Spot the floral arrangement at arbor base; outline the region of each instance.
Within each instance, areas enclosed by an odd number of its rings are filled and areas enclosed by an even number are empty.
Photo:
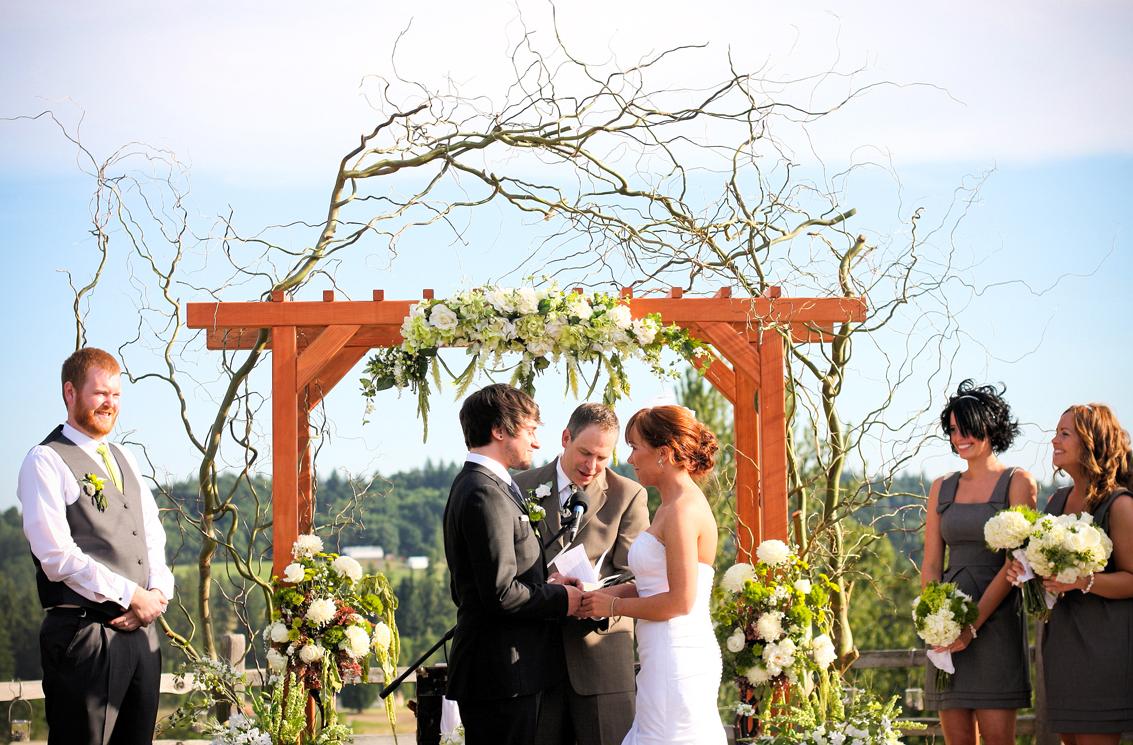
[[[1024,575],[1018,581],[1023,587],[1024,606],[1026,611],[1045,618],[1048,612],[1041,579],[1031,571],[1030,564],[1026,556],[1025,547],[1034,529],[1034,525],[1040,517],[1040,513],[1022,504],[999,512],[986,522],[984,528],[985,541],[990,549],[1010,551],[1013,558],[1024,566]]]
[[[965,627],[975,622],[978,617],[978,607],[971,597],[962,591],[953,583],[929,582],[913,603],[913,618],[918,636],[931,647],[948,647],[959,638]],[[948,685],[954,669],[950,652],[936,652],[930,648],[927,653],[928,658],[937,669],[937,688],[942,689]]]
[[[868,693],[847,687],[833,664],[837,656],[830,634],[833,617],[828,590],[833,586],[825,575],[814,573],[790,546],[775,539],[763,541],[756,549],[754,564],[738,563],[726,570],[714,591],[713,618],[721,645],[725,673],[739,684],[741,696],[736,711],[740,741],[777,745],[887,745],[900,742],[898,734],[903,729],[918,729],[918,724],[899,720],[901,712],[895,698],[883,704]]]
[[[418,395],[418,411],[427,428],[431,376],[439,388],[441,367],[451,376],[461,397],[479,371],[504,369],[504,355],[519,354],[510,382],[533,394],[535,377],[554,362],[565,362],[568,386],[576,396],[584,379],[583,365],[595,365],[587,396],[595,389],[602,370],[608,375],[602,398],[608,405],[629,394],[630,386],[624,368],[625,359],[642,359],[658,376],[671,377],[677,373],[662,363],[661,354],[666,347],[690,360],[701,360],[707,348],[678,325],[663,326],[658,313],[633,320],[626,300],[603,293],[585,294],[563,291],[553,284],[543,289],[486,286],[464,291],[451,298],[425,300],[412,306],[401,327],[402,345],[377,352],[369,361],[362,381],[363,393],[370,402],[377,393],[390,388],[409,389]],[[438,354],[439,347],[465,347],[472,358],[463,372],[454,375]]]
[[[293,562],[285,567],[284,576],[273,580],[274,606],[271,623],[263,633],[270,675],[263,689],[254,689],[245,676],[224,663],[204,658],[192,660],[184,671],[193,675],[192,694],[169,718],[164,728],[186,722],[212,737],[214,745],[341,745],[352,741],[351,729],[337,720],[336,695],[346,683],[367,682],[370,663],[376,663],[388,681],[394,677],[399,651],[399,641],[394,618],[397,602],[386,578],[381,574],[367,575],[355,559],[324,551],[322,540],[314,535],[299,536],[292,549]],[[216,702],[228,703],[234,713],[226,723],[218,723],[210,714]],[[392,699],[385,699],[391,727],[394,722]],[[315,717],[309,720],[308,699],[315,702]]]

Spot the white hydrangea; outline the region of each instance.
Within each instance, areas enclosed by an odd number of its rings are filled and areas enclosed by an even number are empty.
[[[316,644],[308,644],[299,649],[299,657],[302,662],[306,664],[311,664],[316,662],[322,660],[325,652],[324,648],[320,645]]]
[[[821,669],[827,668],[837,659],[837,654],[833,643],[830,637],[826,634],[822,634],[811,640],[811,649],[813,658],[817,666]]]
[[[726,640],[726,647],[728,651],[734,654],[741,652],[746,645],[746,638],[742,629],[736,628],[730,636]]]
[[[266,655],[266,660],[269,669],[273,671],[281,671],[286,667],[287,659],[285,655],[273,648],[268,648]]]
[[[434,327],[442,331],[451,331],[457,327],[459,320],[455,312],[442,303],[438,303],[431,307],[429,317],[429,323]]]
[[[292,551],[293,557],[298,558],[309,557],[323,551],[323,542],[321,538],[313,534],[299,535],[293,546]]]
[[[364,657],[370,650],[371,639],[364,628],[356,625],[350,625],[344,630],[345,637],[340,647],[345,650],[350,657],[357,659]]]
[[[791,555],[791,550],[783,541],[775,539],[769,539],[760,543],[756,551],[757,558],[762,562],[770,566],[777,566],[787,561]]]
[[[339,576],[347,578],[353,582],[359,581],[363,575],[363,569],[359,562],[350,556],[338,556],[331,565],[334,570]]]
[[[984,524],[984,539],[990,549],[997,550],[1005,550],[1018,548],[1025,542],[1031,531],[1032,525],[1026,516],[1014,510],[1003,510],[992,517]]]
[[[554,349],[553,340],[546,338],[542,338],[529,341],[526,346],[527,351],[533,356],[538,357],[545,356],[551,353]]]
[[[741,591],[748,580],[754,579],[756,575],[754,567],[749,563],[737,563],[725,571],[721,579],[721,587],[726,591],[732,593],[736,593]]]
[[[746,679],[754,686],[759,686],[768,683],[771,679],[771,675],[766,668],[757,664],[746,670],[743,674]]]
[[[283,643],[288,641],[289,637],[289,630],[287,626],[281,622],[276,621],[268,627],[268,636],[271,642],[276,643]]]
[[[321,598],[312,601],[305,615],[306,619],[316,626],[323,626],[330,622],[333,618],[337,610],[333,598]]]
[[[782,623],[783,617],[783,613],[778,611],[770,611],[760,615],[756,622],[756,633],[761,639],[771,642],[775,641],[782,637],[784,633],[784,629]]]
[[[939,646],[943,647],[951,645],[960,635],[962,631],[960,626],[955,620],[951,611],[948,607],[944,607],[939,610],[926,616],[924,620],[924,628],[918,631],[919,636],[931,646]]]
[[[294,584],[304,581],[305,575],[304,567],[298,563],[290,563],[284,568],[283,578],[286,582]]]
[[[389,649],[393,640],[391,628],[383,621],[380,620],[375,623],[372,637],[372,646],[376,649]]]
[[[567,298],[566,304],[569,313],[583,321],[590,319],[593,315],[593,310],[588,300],[584,295],[575,293],[570,293]]]
[[[796,581],[794,585],[795,590],[804,595],[809,595],[813,589],[811,581],[808,579],[804,578]]]

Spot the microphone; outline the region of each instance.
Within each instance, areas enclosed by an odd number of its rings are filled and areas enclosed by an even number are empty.
[[[579,531],[582,522],[582,518],[589,506],[588,497],[578,486],[572,483],[569,488],[571,493],[566,506],[571,515],[570,542],[574,541]]]

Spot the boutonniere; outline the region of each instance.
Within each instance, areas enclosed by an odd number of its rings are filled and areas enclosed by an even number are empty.
[[[528,517],[533,522],[538,522],[544,519],[546,515],[546,511],[541,503],[543,499],[551,494],[551,485],[548,483],[540,485],[530,491],[525,505]]]
[[[80,487],[83,493],[90,498],[93,505],[101,512],[105,512],[108,505],[104,492],[105,480],[102,478],[92,473],[86,473],[80,483]]]

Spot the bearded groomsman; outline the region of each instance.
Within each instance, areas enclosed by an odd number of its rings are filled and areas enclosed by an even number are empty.
[[[20,471],[18,486],[24,530],[32,552],[40,601],[47,613],[39,633],[49,745],[148,745],[152,742],[158,706],[161,660],[154,622],[165,610],[173,591],[173,577],[164,560],[165,538],[154,498],[142,480],[134,458],[126,449],[105,441],[117,421],[121,391],[120,366],[114,357],[99,348],[82,348],[71,355],[62,365],[62,392],[68,418],[27,454]]]
[[[582,545],[591,562],[597,564],[601,576],[629,575],[627,556],[630,544],[649,523],[646,492],[640,484],[619,475],[607,467],[619,437],[619,422],[612,408],[599,404],[585,403],[576,408],[562,433],[562,454],[546,466],[521,473],[514,478],[524,492],[540,497],[546,514],[543,540],[550,540],[562,527],[561,513],[570,497],[572,485],[584,491],[589,503],[574,541],[569,541],[569,530],[544,548],[548,562],[569,546]],[[568,678],[558,696],[546,695],[540,711],[537,745],[620,745],[633,720],[635,699],[633,619],[623,618],[613,622],[567,621],[562,627]]]

